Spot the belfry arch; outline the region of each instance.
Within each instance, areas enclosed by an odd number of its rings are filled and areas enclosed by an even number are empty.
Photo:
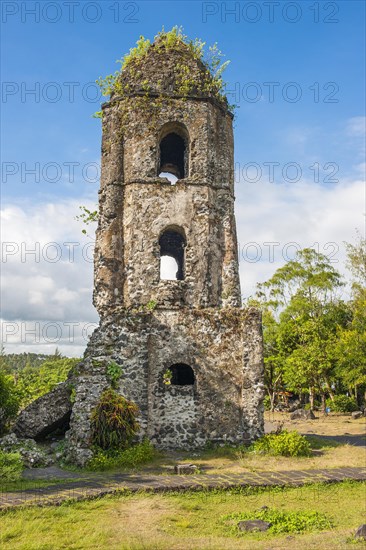
[[[184,280],[185,274],[185,254],[186,240],[183,228],[172,226],[166,228],[161,234],[159,239],[160,255],[160,278],[162,278],[162,259],[165,257],[169,257],[174,259],[176,263],[177,269],[175,276],[169,278],[179,280]]]
[[[157,176],[163,173],[173,174],[177,179],[182,179],[188,177],[189,173],[189,136],[187,128],[184,124],[176,122],[168,122],[161,128],[159,133],[158,162]]]

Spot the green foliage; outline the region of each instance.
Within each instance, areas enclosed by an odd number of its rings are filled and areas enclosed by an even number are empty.
[[[237,522],[245,520],[262,520],[272,524],[268,531],[274,534],[289,533],[301,533],[319,530],[326,530],[330,529],[334,526],[332,520],[325,515],[317,511],[305,511],[287,512],[269,508],[265,508],[252,512],[247,512],[233,513],[225,516],[221,519],[225,521],[229,520]],[[239,531],[237,525],[231,528],[239,535],[244,535],[247,533]]]
[[[360,232],[357,232],[357,240],[356,244],[349,243],[345,243],[347,255],[347,262],[346,264],[353,276],[353,293],[357,296],[358,292],[365,290],[366,286],[366,238],[362,236]]]
[[[258,298],[266,297],[266,302],[272,306],[277,310],[281,307],[290,306],[294,300],[307,303],[316,306],[318,302],[327,298],[327,295],[336,289],[344,285],[340,274],[335,270],[326,256],[317,252],[314,249],[306,248],[297,252],[295,259],[288,262],[282,267],[278,269],[270,280],[262,284],[258,284]]]
[[[342,413],[353,412],[358,410],[357,404],[354,398],[349,397],[345,395],[335,395],[334,400],[328,399],[327,401],[327,405],[332,411]]]
[[[123,371],[122,366],[118,365],[116,362],[112,362],[108,364],[106,371],[107,375],[110,379],[112,388],[116,389],[119,381],[123,373]]]
[[[139,59],[143,58],[147,53],[150,48],[151,44],[150,40],[146,38],[141,35],[137,41],[135,47],[131,48],[129,52],[124,56],[122,60],[120,60],[122,70],[126,68],[130,64]]]
[[[172,377],[172,371],[168,368],[163,374],[163,383],[168,386],[169,385],[171,385]]]
[[[0,353],[0,408],[5,410],[5,420],[7,421],[15,416],[19,408],[23,408],[36,399],[52,390],[57,384],[66,380],[69,373],[77,364],[80,359],[62,357],[59,351],[56,349],[54,354],[50,355],[25,353],[19,354],[10,354]],[[1,419],[0,414],[0,424],[4,423]]]
[[[15,384],[11,375],[6,374],[0,369],[0,436],[6,428],[9,421],[16,416],[19,408],[19,398],[16,392]]]
[[[139,425],[136,419],[138,413],[138,409],[137,405],[116,393],[112,388],[103,392],[98,403],[91,416],[92,438],[92,443],[103,449],[124,449],[129,445],[139,429]]]
[[[338,336],[335,348],[337,363],[338,363],[337,374],[346,388],[349,388],[362,385],[366,388],[366,289],[360,286],[354,286],[353,298],[349,305],[350,315],[350,319],[346,326],[338,331]]]
[[[150,311],[154,311],[156,309],[157,305],[157,301],[155,300],[151,300],[147,303],[146,308]]]
[[[7,453],[0,450],[0,478],[2,482],[9,481],[16,481],[20,479],[23,468],[23,462],[19,453]]]
[[[23,352],[22,354],[6,353],[3,347],[0,351],[0,365],[2,369],[7,374],[13,374],[17,373],[21,371],[26,367],[40,367],[45,360],[49,359],[56,354],[51,355],[28,353]]]
[[[310,445],[306,438],[296,431],[289,432],[284,430],[278,434],[268,434],[263,436],[253,443],[249,449],[253,452],[260,454],[268,454],[274,456],[286,456],[291,457],[306,456],[304,457],[310,456],[311,452]]]
[[[98,221],[98,211],[97,209],[93,211],[89,210],[84,206],[83,205],[79,206],[79,208],[81,210],[81,214],[77,215],[75,218],[76,220],[81,221],[87,226],[92,223],[94,223]],[[98,116],[101,112],[95,113],[95,117],[100,119],[102,115]],[[87,236],[87,230],[83,228],[82,233]]]
[[[70,371],[81,361],[77,358],[54,358],[54,356],[49,356],[49,358],[42,363],[40,367],[35,367],[27,366],[14,376],[16,392],[20,400],[21,407],[25,407],[34,400],[52,390],[57,384],[66,380]]]
[[[88,469],[95,471],[101,471],[113,469],[134,469],[155,459],[158,454],[150,442],[146,439],[140,443],[124,450],[116,449],[111,449],[105,450],[97,448],[93,457],[88,464]]]
[[[315,399],[314,400],[314,404],[313,402],[314,408],[316,408],[317,409],[321,407],[321,402]],[[309,410],[311,409],[311,405],[310,403],[306,403],[304,407],[305,410]]]
[[[267,282],[258,285],[257,299],[263,310],[265,367],[265,381],[268,393],[273,397],[278,390],[289,390],[298,393],[309,392],[312,400],[317,395],[329,392],[337,376],[339,333],[346,327],[351,315],[349,306],[337,297],[337,292],[344,284],[340,274],[336,271],[328,258],[312,249],[304,249],[297,252],[296,257],[277,270]]]
[[[267,411],[271,410],[271,400],[269,396],[267,394],[264,398],[263,402],[264,408]]]
[[[222,75],[230,61],[223,62],[223,55],[216,43],[205,50],[206,43],[199,39],[190,40],[184,33],[182,27],[175,26],[169,31],[165,31],[164,28],[154,37],[154,45],[156,52],[180,48],[183,46],[187,49],[192,57],[202,62],[206,70],[206,77],[201,92],[211,93],[219,99],[225,99],[224,91],[225,85]],[[128,69],[136,72],[140,64],[148,54],[153,45],[148,38],[141,36],[135,45],[122,59],[116,62],[121,63],[121,69],[113,74],[111,74],[104,78],[100,77],[96,82],[100,87],[103,95],[108,96],[114,93],[121,94],[126,91],[122,86],[120,78],[122,73]],[[188,65],[182,64],[176,67],[180,82],[178,91],[181,95],[186,96],[196,88],[198,83],[192,79]],[[143,88],[147,93],[149,90],[148,82],[143,84]],[[99,117],[101,112],[97,112],[95,116]]]

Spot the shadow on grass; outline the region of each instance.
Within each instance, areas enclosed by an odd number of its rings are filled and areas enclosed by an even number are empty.
[[[335,447],[346,444],[353,445],[359,447],[366,447],[366,436],[363,434],[343,435],[339,435],[333,436],[323,435],[319,436],[305,433],[304,435],[307,439],[311,445],[312,449],[318,450],[324,448]]]

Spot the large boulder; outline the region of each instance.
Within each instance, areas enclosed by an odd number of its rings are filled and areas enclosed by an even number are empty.
[[[64,382],[59,384],[50,392],[34,401],[20,413],[14,425],[13,432],[19,437],[39,440],[58,429],[65,431],[68,427],[72,408],[71,397],[71,388],[69,382]]]
[[[358,419],[362,417],[363,416],[363,412],[361,411],[354,411],[356,412],[352,412],[352,418],[354,419]]]
[[[311,410],[299,409],[298,409],[291,413],[290,418],[292,420],[312,420],[316,418],[314,414]]]

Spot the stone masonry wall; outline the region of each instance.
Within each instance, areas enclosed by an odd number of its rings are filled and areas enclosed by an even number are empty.
[[[67,435],[71,456],[79,462],[90,457],[90,414],[103,390],[110,385],[106,371],[108,364],[113,361],[122,366],[123,373],[119,383],[118,392],[137,403],[140,410],[139,420],[141,425],[140,437],[146,436],[159,447],[168,448],[200,447],[209,441],[237,443],[251,441],[263,433],[263,418],[261,401],[263,397],[260,316],[256,309],[241,310],[234,308],[219,311],[209,308],[198,310],[155,310],[151,312],[130,313],[120,317],[113,317],[104,321],[94,334],[88,348],[87,355],[76,380],[76,396],[71,421],[71,429]],[[192,367],[196,380],[193,386],[164,385],[164,372],[175,363],[184,363]]]
[[[182,304],[194,306],[240,306],[241,301],[239,281],[233,187],[233,141],[231,116],[215,106],[201,100],[187,101],[172,99],[153,110],[153,124],[151,120],[151,106],[138,108],[141,98],[129,98],[128,104],[115,101],[105,106],[103,119],[102,184],[100,195],[100,215],[95,254],[95,283],[94,302],[101,316],[107,315],[111,307],[135,307],[146,304],[160,294],[159,281],[159,235],[166,227],[175,225],[184,229],[187,241],[186,289]],[[184,125],[189,135],[189,175],[172,186],[168,180],[157,177],[159,156],[159,136],[166,123]]]

